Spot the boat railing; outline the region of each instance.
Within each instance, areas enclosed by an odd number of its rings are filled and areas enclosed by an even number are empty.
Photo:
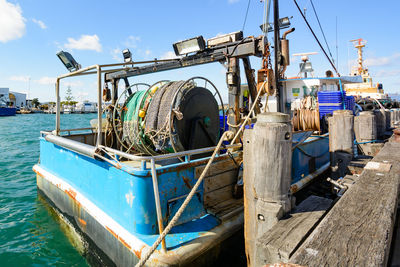
[[[191,162],[191,156],[205,153],[215,151],[217,146],[184,151],[174,153],[148,156],[142,156],[134,155],[105,146],[101,145],[92,146],[68,139],[64,137],[55,135],[51,132],[47,131],[41,131],[40,134],[45,140],[80,154],[93,158],[99,158],[109,163],[118,169],[122,169],[122,167],[116,156],[122,157],[134,161],[141,161],[141,169],[147,169],[146,163],[150,161],[151,167],[151,172],[156,210],[158,223],[159,233],[163,233],[164,227],[162,221],[161,205],[160,200],[158,186],[158,177],[155,162],[168,159],[179,159],[184,158],[183,164]],[[221,150],[239,148],[243,145],[240,143],[235,143],[237,144],[225,145],[219,147],[218,155],[220,155]],[[67,132],[92,129],[93,128],[81,128],[79,129],[71,129],[61,130],[58,132]],[[166,252],[167,250],[164,238],[162,241],[162,251]],[[107,154],[111,159],[106,158],[103,154]]]
[[[184,162],[190,163],[192,156],[206,153],[214,151],[216,147],[215,146],[196,149],[183,151],[172,153],[156,155],[139,155],[131,154],[109,147],[103,145],[93,146],[81,143],[77,141],[67,139],[62,136],[57,136],[51,131],[41,131],[40,135],[50,142],[68,149],[72,150],[77,153],[92,157],[96,157],[99,153],[103,152],[110,153],[129,160],[135,161],[139,161],[150,162],[153,160],[156,162],[169,159],[175,159],[184,158]],[[236,144],[226,145],[220,148],[220,150],[233,149],[242,147],[242,143],[234,143]],[[77,129],[66,129],[58,131],[61,132],[68,132],[70,135],[70,132],[77,131],[91,130],[93,132],[94,128],[79,128]],[[92,147],[93,152],[89,154],[79,149],[82,147]],[[141,164],[146,169],[145,165]]]

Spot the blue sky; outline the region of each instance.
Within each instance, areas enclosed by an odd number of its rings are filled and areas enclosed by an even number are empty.
[[[122,61],[121,50],[128,47],[132,52],[135,61],[167,57],[172,55],[172,43],[188,38],[200,35],[208,38],[242,29],[248,0],[158,1],[139,1],[117,0],[112,1],[40,0],[0,0],[0,87],[9,87],[12,91],[27,92],[30,87],[30,98],[37,97],[42,101],[54,100],[54,78],[67,71],[55,55],[61,49],[71,52],[78,62],[83,66],[118,62]],[[386,92],[398,92],[400,87],[400,49],[397,44],[400,38],[397,34],[399,23],[397,12],[400,8],[400,1],[394,0],[379,1],[365,0],[339,0],[333,1],[313,0],[333,54],[336,60],[336,46],[335,20],[338,20],[339,72],[343,75],[348,74],[348,61],[356,59],[356,52],[349,40],[364,37],[368,42],[365,51],[366,62],[374,78],[374,82],[383,82]],[[289,36],[292,54],[317,51],[317,55],[311,56],[316,75],[322,75],[330,67],[298,12],[292,0],[280,0],[280,16],[293,16],[292,25],[297,30]],[[187,69],[183,69],[135,78],[132,82],[145,82],[150,84],[163,79],[175,80],[189,78],[195,76],[203,76],[213,81],[226,98],[227,93],[223,66],[216,63]],[[82,77],[68,80],[62,84],[63,91],[69,84],[77,100],[96,100],[95,78]],[[244,35],[261,35],[259,27],[263,19],[263,3],[258,0],[251,0],[247,22],[244,29]],[[298,0],[300,6],[307,9],[307,16],[312,26],[322,42],[323,40],[310,4],[310,0]],[[288,76],[297,76],[299,59],[294,59],[287,72]],[[258,69],[261,61],[255,57],[252,61],[253,68]]]

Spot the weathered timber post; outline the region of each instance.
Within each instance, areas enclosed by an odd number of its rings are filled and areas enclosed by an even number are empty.
[[[283,113],[273,112],[258,114],[257,121],[253,129],[247,129],[244,133],[244,194],[245,228],[245,236],[246,254],[248,266],[255,266],[255,260],[257,256],[255,253],[255,245],[258,238],[275,225],[282,216],[291,209],[289,193],[291,181],[292,141],[292,128],[289,115]]]
[[[379,110],[375,110],[374,113],[376,117],[377,131],[378,139],[383,139],[385,131],[386,131],[386,119],[385,112],[381,109],[377,109]]]
[[[374,112],[370,111],[361,112],[359,116],[354,117],[354,130],[358,147],[364,155],[368,155],[373,156],[379,151],[382,146],[382,144],[374,142],[378,139],[377,128],[377,120]]]
[[[396,119],[397,114],[395,109],[390,109],[390,127],[393,128],[395,127]]]
[[[391,127],[391,113],[389,109],[386,109],[384,110],[385,114],[386,130],[389,130]]]
[[[354,138],[354,117],[351,111],[347,110],[337,110],[333,112],[333,116],[329,120],[329,147],[331,162],[332,173],[332,177],[335,178],[343,177],[345,174],[346,167],[351,160],[353,156]]]
[[[396,127],[398,125],[400,117],[400,112],[398,108],[396,108],[394,109],[395,115],[395,121],[394,126]]]
[[[375,140],[378,138],[377,133],[376,117],[372,111],[363,111],[365,112],[361,112],[359,116],[354,117],[354,126],[355,134],[357,142],[361,143],[362,142],[367,142]]]

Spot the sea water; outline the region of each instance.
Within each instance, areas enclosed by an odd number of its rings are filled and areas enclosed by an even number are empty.
[[[60,266],[89,266],[85,259],[80,253],[79,245],[67,231],[65,225],[59,223],[59,219],[47,203],[37,192],[36,181],[36,176],[32,169],[33,165],[39,161],[39,134],[41,130],[53,130],[55,125],[55,114],[23,114],[9,117],[0,117],[0,266],[41,266],[45,265]],[[90,127],[89,121],[97,116],[97,114],[63,114],[61,118],[61,129]]]

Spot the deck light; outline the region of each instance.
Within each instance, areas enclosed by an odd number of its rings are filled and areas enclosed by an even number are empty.
[[[73,57],[70,53],[63,51],[61,51],[56,54],[60,60],[61,60],[64,65],[70,72],[79,70],[81,67],[81,65],[77,63]]]
[[[211,47],[231,42],[235,42],[243,39],[243,33],[242,31],[239,31],[231,33],[222,35],[221,35],[211,38],[207,40],[207,46],[210,47]]]
[[[132,54],[129,49],[124,49],[122,52],[124,60],[125,63],[132,62]]]
[[[198,36],[193,38],[178,42],[172,45],[177,56],[191,53],[201,51],[205,49],[205,42],[203,37],[202,36]]]
[[[293,17],[284,17],[279,19],[279,28],[282,29],[289,28],[291,24],[290,21],[290,19]],[[268,23],[266,28],[266,24],[265,23],[259,26],[263,32],[269,31],[267,32],[272,32],[274,30],[271,24],[272,23]]]

